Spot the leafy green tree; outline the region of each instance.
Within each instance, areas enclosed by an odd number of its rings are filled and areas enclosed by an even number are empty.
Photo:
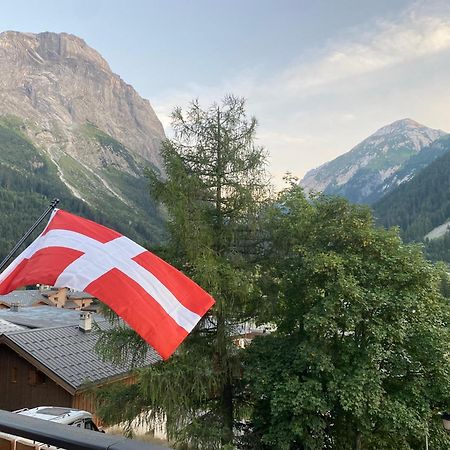
[[[176,354],[167,361],[140,372],[137,385],[102,391],[99,397],[101,414],[108,423],[132,418],[142,411],[149,411],[149,418],[166,417],[169,438],[189,447],[213,449],[232,445],[236,418],[241,415],[234,388],[241,376],[241,351],[235,344],[233,339],[238,329],[251,315],[250,304],[257,291],[255,264],[251,263],[257,254],[260,237],[258,218],[268,185],[265,173],[265,152],[254,143],[256,120],[246,118],[244,100],[228,95],[220,106],[216,104],[203,110],[195,100],[187,111],[176,109],[173,114],[174,138],[165,142],[162,149],[166,177],[162,180],[156,172],[148,172],[152,194],[168,211],[170,240],[163,250],[165,258],[174,264],[212,294],[216,301],[211,313],[191,334]],[[138,340],[123,329],[105,334],[101,344],[103,351],[117,357],[125,357],[129,350],[142,353],[143,348]]]
[[[357,449],[425,449],[425,433],[429,435],[430,449],[450,449],[450,440],[441,427],[439,412],[448,410],[450,389],[449,336],[449,313],[447,303],[440,293],[442,271],[425,260],[418,246],[403,244],[396,230],[385,230],[374,227],[371,214],[365,207],[352,205],[341,199],[322,196],[306,200],[299,186],[293,185],[280,194],[278,201],[267,215],[269,229],[264,270],[266,308],[261,310],[261,321],[274,321],[278,330],[269,336],[255,339],[249,348],[244,370],[246,381],[244,392],[251,407],[249,430],[243,440],[250,449]]]

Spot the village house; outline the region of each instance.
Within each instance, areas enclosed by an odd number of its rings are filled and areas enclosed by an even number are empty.
[[[27,290],[17,290],[5,295],[0,295],[0,309],[7,309],[20,307],[39,306],[53,306],[59,308],[78,310],[87,309],[94,310],[93,305],[94,297],[86,292],[72,291],[67,288],[53,288],[42,285],[39,289]]]
[[[53,306],[51,301],[47,297],[43,295],[42,291],[38,290],[17,290],[8,294],[0,296],[0,309],[8,309],[20,306],[28,307],[31,306],[42,306],[44,305]]]
[[[86,410],[95,414],[95,406],[92,396],[92,391],[101,386],[117,382],[133,382],[133,376],[130,365],[120,366],[102,360],[95,350],[99,334],[92,325],[92,313],[84,312],[66,311],[47,306],[38,308],[28,307],[16,312],[12,311],[0,311],[0,409],[13,410],[45,405],[73,407]],[[151,349],[142,365],[150,365],[160,361],[160,357]],[[96,317],[97,327],[104,328],[109,326],[105,319]],[[76,315],[79,323],[73,323]],[[48,327],[49,322],[58,325]],[[25,325],[35,327],[26,329]],[[15,320],[15,324],[8,319]],[[1,318],[8,317],[7,321]]]

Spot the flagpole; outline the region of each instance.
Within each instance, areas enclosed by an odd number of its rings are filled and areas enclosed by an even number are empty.
[[[53,211],[60,200],[56,198],[52,200],[49,206],[36,221],[32,226],[25,234],[16,244],[10,252],[0,264],[0,273],[11,258],[19,248],[32,233],[46,217],[49,213]]]

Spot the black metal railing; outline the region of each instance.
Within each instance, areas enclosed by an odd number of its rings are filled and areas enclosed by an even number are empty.
[[[0,432],[6,433],[41,443],[50,445],[68,450],[168,450],[167,448],[129,439],[119,436],[110,435],[93,431],[47,421],[0,410]]]

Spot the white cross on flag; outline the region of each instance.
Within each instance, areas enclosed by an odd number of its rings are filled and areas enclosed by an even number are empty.
[[[40,283],[88,292],[110,307],[125,321],[165,359],[169,357],[214,303],[213,298],[195,283],[176,269],[139,245],[115,231],[96,223],[56,208],[47,226],[41,235],[12,262],[0,276],[0,294],[5,294],[21,286]]]

